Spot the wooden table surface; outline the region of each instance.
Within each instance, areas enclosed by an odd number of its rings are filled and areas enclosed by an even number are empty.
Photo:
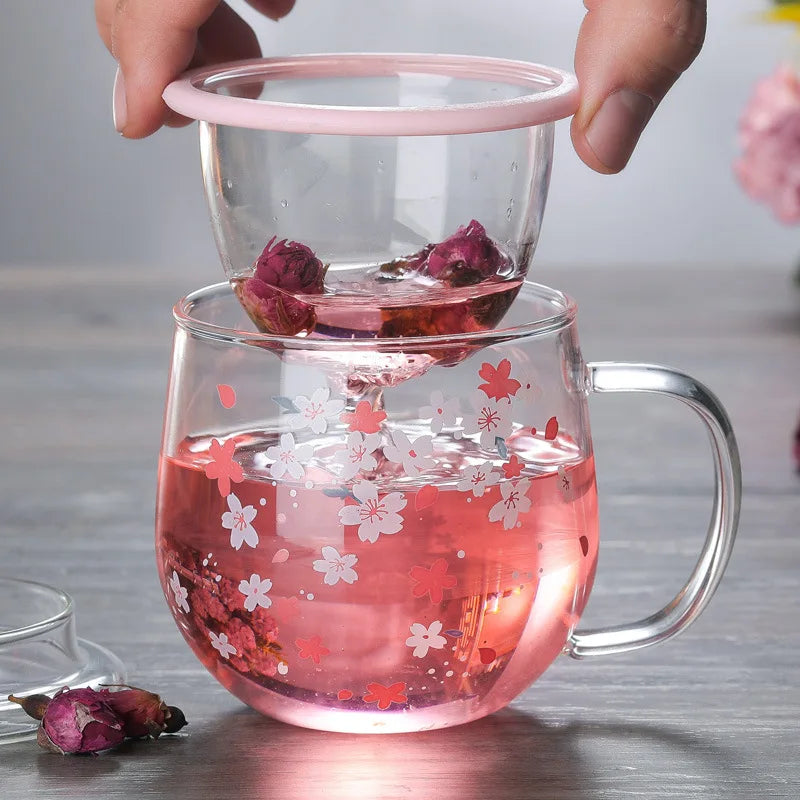
[[[732,417],[742,453],[745,491],[739,537],[727,575],[707,612],[683,637],[646,651],[582,662],[561,659],[506,711],[462,728],[389,737],[358,737],[297,729],[256,715],[228,694],[198,665],[171,620],[155,576],[152,530],[156,464],[171,337],[170,304],[193,286],[187,277],[146,272],[0,268],[0,572],[57,584],[76,598],[80,635],[109,646],[126,662],[133,683],[156,689],[186,712],[191,724],[183,735],[130,745],[98,758],[59,757],[40,751],[33,742],[0,746],[0,798],[168,798],[175,800],[362,798],[565,800],[643,798],[754,800],[800,797],[800,484],[790,462],[790,435],[800,410],[800,295],[785,273],[763,270],[690,272],[613,270],[541,272],[540,279],[572,292],[581,306],[579,325],[586,359],[659,361],[689,372],[715,390]],[[686,578],[704,536],[710,505],[711,461],[700,425],[684,407],[655,397],[605,396],[591,400],[601,499],[602,546],[597,583],[584,621],[590,625],[644,616],[666,602]]]

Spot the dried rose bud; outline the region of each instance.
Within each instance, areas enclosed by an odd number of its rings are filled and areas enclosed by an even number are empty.
[[[311,331],[316,321],[316,316],[312,306],[279,289],[273,287],[258,278],[252,278],[234,284],[234,289],[244,309],[260,331],[280,335],[294,335],[303,331]]]
[[[503,269],[509,266],[510,260],[486,233],[485,228],[474,219],[465,227],[459,227],[456,233],[434,247],[428,256],[427,263],[427,271],[430,276],[439,280],[445,281],[454,286],[462,286],[473,285],[497,274]]]
[[[168,711],[167,706],[159,696],[149,691],[121,684],[119,690],[111,691],[104,689],[99,693],[108,706],[115,712],[122,722],[125,735],[132,738],[140,738],[149,736],[156,738],[167,729],[166,722]]]
[[[34,694],[24,698],[20,698],[13,695],[8,696],[8,700],[21,706],[26,713],[31,717],[38,720],[42,719],[46,709],[51,700],[49,696],[41,694]]]
[[[267,284],[291,292],[297,292],[311,294],[319,294],[323,292],[325,269],[323,265],[310,248],[298,242],[275,241],[277,237],[272,237],[255,263],[255,278]]]
[[[102,698],[102,694],[86,687],[85,689],[63,689],[57,693],[48,705],[41,722],[38,734],[38,742],[42,747],[61,754],[72,753],[90,753],[102,751],[118,746],[125,738],[122,722],[118,716]]]
[[[173,706],[168,706],[165,715],[165,726],[164,733],[171,734],[176,733],[188,724],[184,714],[180,708]]]

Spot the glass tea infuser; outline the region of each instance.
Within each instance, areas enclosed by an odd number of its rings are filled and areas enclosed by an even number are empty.
[[[169,607],[187,642],[208,670],[235,695],[265,714],[305,727],[351,732],[413,732],[471,721],[509,704],[562,653],[581,658],[636,649],[668,639],[688,626],[708,604],[729,559],[738,520],[741,482],[737,449],[728,418],[714,395],[691,377],[661,366],[584,362],[578,342],[575,304],[566,295],[525,279],[540,228],[550,173],[554,122],[576,110],[575,78],[552,68],[500,59],[449,56],[339,54],[250,61],[194,71],[166,89],[165,100],[174,111],[199,120],[202,165],[212,224],[229,282],[196,291],[175,305],[175,337],[159,473],[156,532],[158,568]],[[596,484],[587,402],[591,392],[665,393],[696,411],[710,437],[716,478],[711,523],[696,566],[675,600],[642,621],[591,631],[577,627],[592,587],[599,545]]]

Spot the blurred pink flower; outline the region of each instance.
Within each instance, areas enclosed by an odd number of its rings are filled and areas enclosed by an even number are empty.
[[[741,118],[739,136],[742,153],[734,165],[735,172],[741,184],[751,197],[768,205],[779,220],[787,224],[800,222],[800,79],[795,71],[787,65],[782,65],[771,75],[759,82]]]

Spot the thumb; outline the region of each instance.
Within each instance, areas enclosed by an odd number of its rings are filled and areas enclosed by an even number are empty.
[[[674,83],[696,58],[703,44],[706,26],[706,0],[584,0],[588,11],[581,28],[576,49],[575,68],[581,88],[580,107],[572,122],[572,140],[577,153],[587,165],[599,172],[616,174],[626,166],[641,135],[657,106]]]

